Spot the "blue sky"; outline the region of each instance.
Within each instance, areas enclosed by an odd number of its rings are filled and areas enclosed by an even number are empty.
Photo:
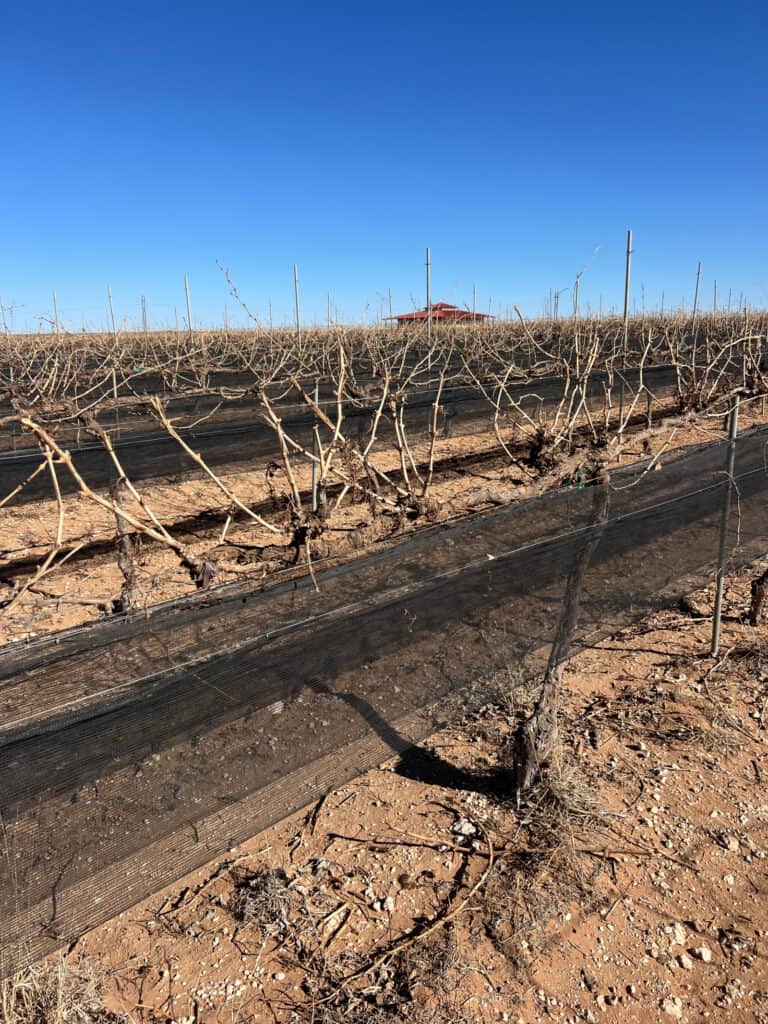
[[[184,318],[184,274],[188,274],[195,323],[239,319],[216,260],[229,268],[245,299],[264,320],[271,300],[275,323],[292,317],[292,263],[299,263],[304,321],[324,319],[328,292],[340,320],[375,318],[390,288],[396,313],[423,301],[424,247],[432,247],[433,298],[469,304],[476,284],[479,308],[518,305],[533,315],[549,289],[568,289],[583,267],[582,304],[621,305],[626,228],[634,230],[633,299],[650,307],[692,302],[697,261],[701,259],[703,302],[711,304],[713,277],[723,300],[744,293],[752,304],[768,306],[768,130],[768,78],[764,69],[768,16],[765,4],[584,4],[436,3],[344,4],[162,3],[5,4],[0,82],[2,141],[0,163],[0,296],[21,329],[52,313],[52,289],[67,327],[106,322],[106,287],[111,286],[118,318],[138,318],[140,294],[146,295],[150,319],[158,324]]]

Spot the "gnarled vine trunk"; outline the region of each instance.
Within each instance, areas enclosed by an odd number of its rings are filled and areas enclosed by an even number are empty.
[[[768,568],[761,575],[753,580],[751,584],[751,602],[749,616],[749,623],[753,626],[758,626],[763,620],[768,593]]]
[[[609,475],[601,466],[597,476],[598,482],[594,490],[590,529],[567,578],[562,610],[537,703],[530,717],[519,725],[514,740],[514,771],[516,795],[518,804],[523,793],[531,788],[541,777],[543,771],[551,759],[557,744],[564,664],[568,656],[577,621],[584,580],[594,554],[601,539],[608,516],[610,501]]]

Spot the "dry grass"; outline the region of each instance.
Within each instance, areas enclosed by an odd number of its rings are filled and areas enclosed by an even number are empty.
[[[315,993],[315,1000],[296,1007],[291,1013],[298,1024],[395,1024],[406,1022],[410,1024],[469,1024],[477,1019],[475,1015],[467,1015],[458,996],[458,987],[451,976],[460,968],[458,951],[450,930],[446,928],[411,948],[396,954],[369,975],[364,988],[352,989],[343,986],[328,999],[330,977],[326,979],[326,985]]]
[[[131,1024],[129,1017],[107,1010],[102,1003],[103,981],[86,961],[75,961],[63,955],[33,966],[0,983],[0,1023],[5,1024]]]

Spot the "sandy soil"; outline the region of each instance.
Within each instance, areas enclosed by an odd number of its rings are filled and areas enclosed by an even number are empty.
[[[768,710],[768,628],[744,625],[750,579],[742,573],[727,581],[722,656],[708,657],[712,589],[693,596],[684,608],[665,611],[576,655],[568,667],[562,757],[544,789],[518,809],[510,791],[508,742],[513,709],[532,696],[529,682],[508,675],[498,680],[500,701],[433,737],[418,750],[369,773],[84,937],[68,954],[71,963],[103,977],[108,1008],[145,1022],[429,1021],[434,1022],[725,1021],[768,1022],[768,868],[766,717]]]

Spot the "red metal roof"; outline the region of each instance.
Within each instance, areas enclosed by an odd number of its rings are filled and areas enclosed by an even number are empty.
[[[445,302],[438,302],[431,305],[431,320],[483,320],[491,318],[488,314],[476,313]],[[399,323],[404,322],[427,320],[429,316],[428,308],[425,308],[408,313],[385,318],[389,320],[395,320]]]

